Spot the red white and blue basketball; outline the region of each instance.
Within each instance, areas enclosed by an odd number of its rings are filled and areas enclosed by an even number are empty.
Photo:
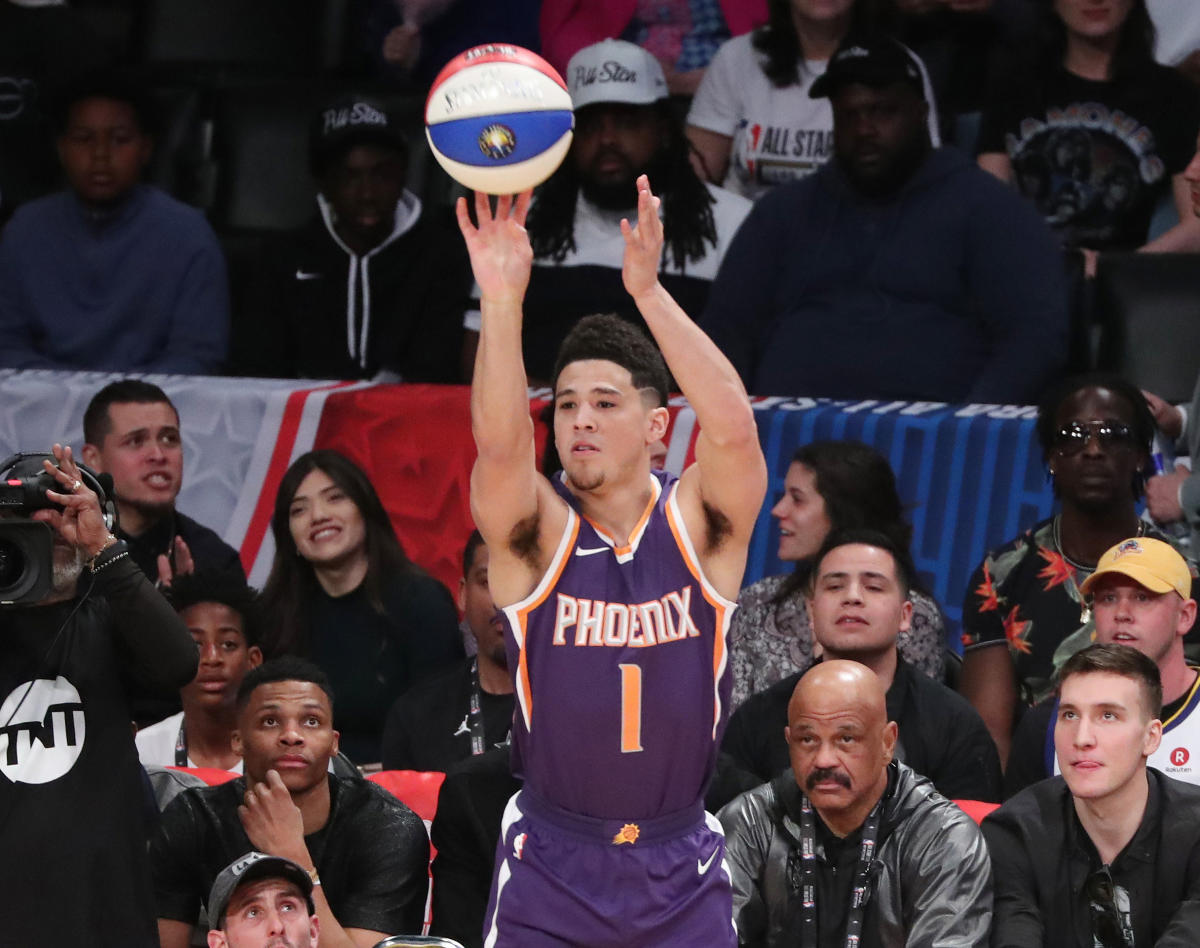
[[[426,135],[435,158],[450,176],[467,188],[491,194],[512,194],[534,187],[548,178],[559,166],[570,148],[574,125],[571,98],[563,79],[548,62],[529,50],[509,44],[489,44],[469,49],[449,62],[434,81],[425,108]]]

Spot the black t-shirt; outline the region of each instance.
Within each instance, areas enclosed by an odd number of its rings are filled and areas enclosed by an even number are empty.
[[[896,758],[931,780],[941,794],[949,798],[998,802],[1001,788],[1001,773],[996,747],[978,714],[962,696],[899,661],[886,697],[888,717],[898,723],[899,735]],[[784,730],[787,723],[787,706],[801,673],[797,673],[746,700],[733,714],[722,743],[722,750],[732,758],[733,763],[767,781],[791,765]]]
[[[1036,204],[1051,227],[1059,233],[1065,246],[1109,250],[1132,250],[1144,244],[1157,201],[1171,190],[1171,177],[1182,172],[1193,155],[1200,122],[1200,102],[1195,87],[1171,70],[1149,63],[1135,74],[1107,81],[1086,80],[1057,67],[1040,77],[1019,74],[1014,66],[1002,71],[985,107],[978,145],[979,153],[1006,153],[1011,161],[1016,187]]]
[[[158,580],[158,556],[166,553],[174,564],[173,544],[176,537],[181,538],[187,546],[197,570],[225,572],[244,582],[245,576],[238,552],[224,541],[211,529],[176,511],[172,511],[135,538],[121,530],[120,536],[128,545],[131,556],[153,584]]]
[[[304,838],[333,913],[340,925],[395,934],[420,931],[423,922],[428,876],[429,845],[423,822],[409,808],[380,787],[360,779],[342,779],[330,776],[331,810],[326,826]],[[245,780],[240,778],[220,786],[186,789],[165,808],[150,850],[158,917],[194,923],[218,873],[233,860],[254,848],[246,835],[237,812],[245,793]]]
[[[446,771],[454,764],[473,756],[470,711],[472,689],[471,658],[467,658],[449,670],[415,686],[395,702],[389,712],[382,739],[382,762],[384,769],[405,769],[425,771]],[[505,743],[511,729],[514,701],[513,694],[491,694],[480,689],[480,715],[483,727],[484,749],[491,749]]]

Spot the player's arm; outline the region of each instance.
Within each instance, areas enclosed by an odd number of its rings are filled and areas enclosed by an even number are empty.
[[[497,561],[489,571],[498,604],[510,603],[524,597],[529,572],[524,573],[514,550],[514,536],[524,524],[537,531],[537,544],[556,525],[543,523],[541,506],[553,503],[544,494],[554,493],[537,472],[533,422],[530,415],[521,345],[522,303],[531,273],[532,251],[524,225],[532,192],[523,193],[514,201],[509,197],[500,197],[494,214],[486,195],[475,192],[476,223],[471,223],[465,198],[459,198],[456,207],[458,222],[468,248],[475,279],[481,290],[481,325],[472,381],[470,408],[477,456],[471,477],[471,506],[474,520]]]
[[[685,512],[697,501],[727,521],[733,548],[745,549],[766,492],[766,469],[747,392],[732,364],[688,315],[679,306],[658,280],[663,241],[663,227],[657,211],[661,201],[651,193],[646,175],[638,178],[638,224],[635,230],[624,220],[621,227],[626,243],[623,271],[625,286],[636,303],[681,390],[696,413],[701,430],[696,447],[696,465],[685,472],[679,491]],[[722,539],[709,527],[709,546],[716,547]],[[731,591],[735,595],[740,583],[740,566]]]

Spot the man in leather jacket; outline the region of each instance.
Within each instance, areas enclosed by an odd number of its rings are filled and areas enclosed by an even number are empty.
[[[982,836],[972,820],[906,765],[891,760],[898,728],[886,719],[885,689],[869,668],[850,661],[827,661],[810,669],[797,686],[789,708],[787,732],[792,770],[734,800],[719,813],[727,838],[726,853],[733,884],[735,917],[741,946],[828,948],[856,943],[865,948],[936,944],[942,948],[986,946],[991,922],[992,887],[989,860]],[[863,582],[860,576],[847,576],[847,582]]]

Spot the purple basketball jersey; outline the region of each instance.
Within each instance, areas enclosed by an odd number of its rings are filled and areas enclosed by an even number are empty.
[[[507,645],[518,692],[513,735],[513,770],[542,798],[572,812],[610,819],[647,819],[693,806],[702,797],[715,766],[717,748],[727,715],[730,684],[727,668],[726,636],[735,604],[723,598],[704,577],[675,498],[676,478],[658,471],[651,476],[652,497],[627,547],[622,547],[579,514],[575,498],[558,478],[553,485],[570,507],[567,525],[546,574],[526,599],[504,609],[508,628]]]

